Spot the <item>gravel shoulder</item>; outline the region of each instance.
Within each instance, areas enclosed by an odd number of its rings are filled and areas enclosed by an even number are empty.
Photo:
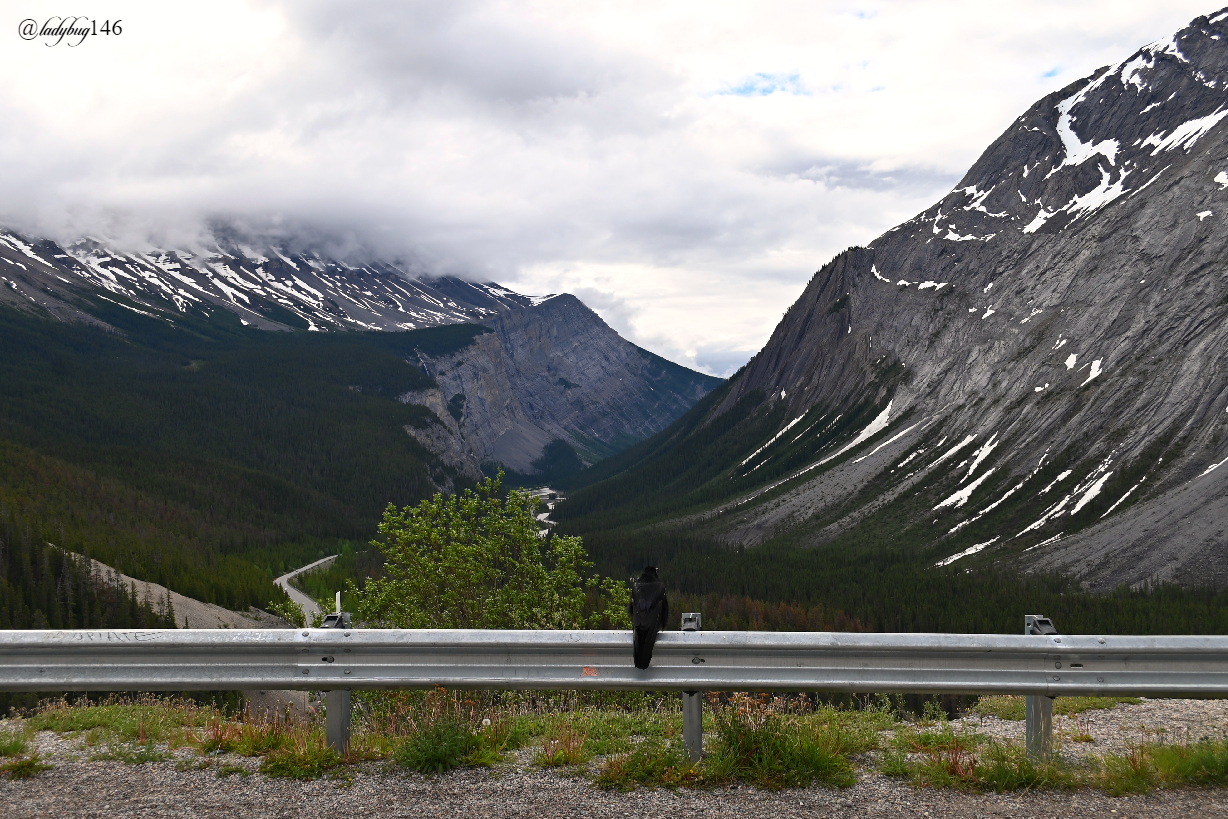
[[[870,758],[858,760],[858,784],[848,789],[811,788],[769,792],[745,786],[712,790],[641,790],[628,794],[598,790],[584,778],[530,766],[532,749],[525,749],[508,763],[489,770],[461,770],[435,777],[407,774],[384,763],[368,763],[347,769],[336,777],[307,782],[271,779],[255,772],[260,760],[227,755],[211,758],[204,770],[178,770],[207,760],[185,749],[169,761],[132,765],[114,761],[90,761],[81,740],[43,732],[36,736],[39,752],[56,767],[29,780],[0,780],[0,815],[14,819],[30,817],[329,817],[586,817],[743,817],[747,818],[909,816],[979,819],[986,817],[1228,817],[1228,790],[1162,790],[1146,796],[1110,797],[1096,791],[969,794],[916,788],[877,773]],[[1094,737],[1093,743],[1064,743],[1063,754],[1122,750],[1128,740],[1154,738],[1161,727],[1170,741],[1201,736],[1223,736],[1228,718],[1228,702],[1213,700],[1154,700],[1097,712],[1079,725]],[[956,722],[966,729],[1017,740],[1022,737],[1023,723],[971,716]],[[249,771],[218,776],[223,766]],[[1067,720],[1061,718],[1054,727],[1061,733]]]

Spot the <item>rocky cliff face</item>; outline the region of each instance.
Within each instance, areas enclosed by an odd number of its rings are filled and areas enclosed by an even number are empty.
[[[663,429],[721,382],[686,369],[628,343],[574,296],[561,295],[524,309],[504,312],[483,322],[495,332],[479,336],[472,345],[452,355],[421,359],[423,367],[439,384],[439,388],[403,396],[404,401],[430,406],[454,438],[450,446],[454,464],[471,472],[475,463],[500,463],[519,472],[532,473],[547,444],[556,439],[566,440],[589,464]]]
[[[1094,589],[1152,579],[1228,583],[1228,504],[1224,503],[1228,418],[1228,17],[1228,11],[1195,20],[1184,30],[1037,102],[989,147],[950,195],[865,248],[851,248],[822,268],[724,398],[713,417],[759,402],[744,426],[773,418],[729,476],[745,486],[813,440],[816,448],[796,467],[722,507],[708,525],[725,542],[757,545],[788,532],[812,545],[826,543],[870,515],[890,515],[894,532],[936,563],[966,565],[995,560],[1078,571]]]

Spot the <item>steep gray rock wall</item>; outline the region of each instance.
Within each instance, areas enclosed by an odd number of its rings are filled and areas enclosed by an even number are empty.
[[[670,363],[624,340],[579,300],[565,293],[525,309],[505,312],[483,323],[495,330],[455,354],[422,361],[427,371],[440,385],[437,398],[422,392],[407,395],[402,400],[430,405],[431,401],[459,409],[461,436],[474,457],[483,462],[498,462],[519,472],[532,473],[545,445],[556,438],[568,441],[589,464],[665,428],[721,381]]]
[[[1055,487],[1027,533],[1002,529],[979,557],[1004,559],[1040,542],[1024,559],[1027,565],[1065,565],[1100,585],[1158,577],[1223,581],[1228,559],[1223,491],[1198,490],[1200,501],[1186,508],[1187,482],[1228,455],[1228,146],[1228,12],[1221,12],[1037,102],[997,139],[944,200],[862,248],[851,248],[820,270],[724,399],[722,412],[759,388],[792,419],[819,405],[846,413],[858,407],[890,408],[879,442],[923,422],[887,450],[904,457],[926,428],[954,443],[973,435],[968,452],[987,448],[962,480],[969,496],[933,516],[951,523],[971,519],[1002,499],[974,491],[988,471],[1011,487],[1058,453],[1075,453],[1077,463]],[[753,544],[805,521],[814,496],[849,503],[855,490],[832,488],[834,478],[808,474],[762,502],[742,505],[736,525],[726,524],[725,539]],[[1127,468],[1144,482],[1113,511],[1122,520],[1135,520],[1134,503],[1146,502],[1150,524],[1127,538],[1113,516],[1076,536],[1066,531],[1070,517]],[[842,481],[861,488],[873,476],[897,492],[904,475],[889,476],[896,463],[862,463]],[[932,445],[908,467],[924,477],[942,451]],[[954,457],[929,478],[953,466]]]

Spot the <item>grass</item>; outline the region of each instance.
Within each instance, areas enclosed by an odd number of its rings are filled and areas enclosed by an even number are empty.
[[[578,766],[588,762],[592,755],[586,747],[591,723],[577,723],[577,721],[568,720],[560,722],[552,733],[543,736],[541,750],[534,759],[537,765],[545,767]]]
[[[1059,697],[1054,699],[1054,714],[1072,716],[1089,710],[1112,709],[1119,703],[1136,704],[1140,703],[1142,699],[1131,697]],[[1000,719],[1017,721],[1026,719],[1025,698],[1021,696],[983,696],[972,710],[982,716],[992,716]]]
[[[395,762],[411,770],[426,774],[440,774],[461,766],[488,767],[503,760],[505,752],[521,746],[528,738],[530,732],[510,715],[484,706],[479,700],[467,698],[441,688],[427,692],[401,692],[385,697],[383,720],[397,736],[398,745],[392,756]]]
[[[855,775],[848,757],[878,747],[878,730],[894,721],[887,710],[872,708],[857,712],[821,707],[812,710],[807,706],[800,707],[781,698],[770,699],[765,695],[755,698],[736,694],[725,707],[714,707],[715,742],[709,759],[705,761],[705,779],[716,785],[738,780],[749,782],[762,788],[803,787],[816,783],[844,788],[855,783]]]
[[[1044,761],[1030,758],[1021,744],[990,739],[972,732],[960,732],[941,719],[931,731],[903,726],[897,728],[891,748],[880,759],[879,767],[885,774],[908,779],[913,785],[957,790],[1006,792],[1019,790],[1096,788],[1112,796],[1148,793],[1159,788],[1228,787],[1228,740],[1207,738],[1185,743],[1132,742],[1125,752],[1092,757],[1080,763],[1064,759],[1059,755]],[[1054,711],[1074,717],[1076,727],[1070,738],[1077,742],[1092,741],[1085,725],[1075,716],[1090,710],[1111,708],[1120,702],[1140,702],[1135,698],[1075,697],[1058,699]],[[1010,714],[1022,698],[984,697],[974,710],[986,715]],[[1162,730],[1149,732],[1150,736],[1165,736]]]
[[[439,774],[460,766],[469,755],[477,749],[477,739],[471,727],[464,720],[454,717],[447,717],[424,725],[409,734],[394,756],[397,763],[412,770],[428,774]]]
[[[11,757],[24,755],[27,751],[29,746],[29,742],[26,736],[22,733],[7,731],[0,731],[0,757]]]
[[[53,766],[43,762],[37,753],[28,757],[0,764],[0,774],[6,775],[11,779],[28,779],[43,771],[50,770]]]
[[[109,745],[105,750],[91,754],[90,759],[95,761],[108,760],[120,761],[129,764],[141,764],[164,761],[172,757],[169,753],[159,748],[151,741],[143,744],[117,744]]]
[[[598,773],[595,782],[601,788],[630,792],[638,786],[675,788],[679,786],[701,784],[702,777],[679,740],[649,737],[636,744],[629,752],[616,755],[607,760]]]
[[[342,755],[327,744],[322,731],[317,729],[309,731],[298,731],[291,734],[287,742],[264,756],[260,766],[260,772],[271,777],[301,780],[311,780],[320,778],[325,772],[337,767],[342,763]]]
[[[948,726],[940,731],[899,735],[892,753],[887,754],[881,767],[885,774],[906,778],[916,786],[959,790],[1005,792],[1036,789],[1066,789],[1079,786],[1080,780],[1068,767],[1057,760],[1041,761],[1031,759],[1021,745],[988,739],[978,734],[954,732]],[[908,747],[903,743],[911,743],[911,755]]]
[[[176,759],[177,771],[214,769],[218,777],[248,776],[256,769],[265,776],[301,780],[328,778],[352,784],[354,764],[383,759],[410,770],[435,776],[458,767],[494,766],[515,749],[534,745],[533,763],[544,768],[563,768],[606,789],[721,787],[737,782],[768,789],[814,786],[845,787],[855,782],[853,758],[875,750],[879,770],[917,786],[980,792],[1093,788],[1118,796],[1176,787],[1228,787],[1228,740],[1215,736],[1173,744],[1162,730],[1147,731],[1123,753],[1091,757],[1084,761],[1030,759],[1019,744],[991,739],[969,728],[957,729],[933,702],[917,717],[885,698],[838,707],[795,696],[708,695],[705,709],[706,757],[693,763],[681,741],[682,723],[677,698],[638,696],[599,701],[564,695],[467,694],[438,690],[359,696],[350,748],[343,756],[327,745],[321,721],[237,714],[176,699],[111,699],[100,703],[48,701],[26,719],[22,731],[0,730],[0,776],[29,777],[51,767],[32,750],[31,733],[45,729],[82,740],[93,758],[139,764],[169,760],[175,748],[190,748],[198,756]],[[1079,697],[1058,699],[1054,712],[1070,715],[1075,726],[1068,738],[1078,742],[1089,728],[1077,715],[1136,699]],[[985,697],[971,711],[1005,718],[1022,708],[1022,698]],[[238,763],[225,753],[260,759],[258,765]]]
[[[1100,760],[1096,771],[1088,778],[1091,784],[1114,796],[1149,792],[1158,788],[1197,787],[1222,787],[1228,784],[1228,741],[1205,739],[1186,744],[1140,743],[1131,745],[1125,753],[1109,755]]]
[[[241,765],[230,763],[219,766],[216,776],[220,778],[225,778],[233,775],[250,776],[252,772],[247,768]]]
[[[541,738],[543,742],[556,741],[564,748],[574,746],[571,754],[578,759],[630,752],[634,744],[632,737],[663,739],[680,735],[682,728],[681,710],[670,707],[651,707],[648,702],[631,702],[629,708],[610,708],[588,707],[521,717],[521,723],[526,734]],[[582,764],[578,761],[560,764]],[[575,742],[582,737],[582,743]]]
[[[891,747],[880,761],[880,770],[887,775],[908,779],[915,786],[973,791],[1006,792],[1031,789],[1068,789],[1081,785],[1080,778],[1059,760],[1040,761],[1029,758],[1022,745],[990,739],[979,733],[956,729],[944,719],[938,719],[928,731],[905,725],[897,729]]]
[[[736,694],[725,700],[718,695],[709,695],[706,728],[711,738],[704,760],[693,764],[679,739],[681,726],[668,719],[657,723],[662,732],[642,736],[629,750],[610,756],[600,768],[595,782],[601,787],[628,791],[638,786],[655,787],[703,786],[709,788],[743,781],[766,789],[807,786],[817,783],[841,788],[854,784],[855,776],[849,757],[878,747],[878,732],[895,724],[891,710],[881,706],[857,710],[843,710],[828,706],[814,707],[812,700]],[[647,721],[641,726],[646,734],[655,723]]]

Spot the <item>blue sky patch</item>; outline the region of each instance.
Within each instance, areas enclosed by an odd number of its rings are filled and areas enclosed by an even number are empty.
[[[738,86],[728,87],[716,93],[720,95],[731,95],[748,97],[767,96],[777,91],[797,95],[809,95],[807,91],[801,82],[799,74],[783,74],[757,73],[744,80]]]

